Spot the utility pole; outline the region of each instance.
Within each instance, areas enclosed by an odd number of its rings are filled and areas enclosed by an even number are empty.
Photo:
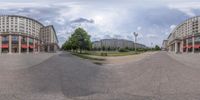
[[[135,41],[134,46],[136,52],[137,49],[136,45],[138,33],[134,32],[133,34],[135,37]]]
[[[101,44],[101,53],[103,51],[102,40],[100,40]]]

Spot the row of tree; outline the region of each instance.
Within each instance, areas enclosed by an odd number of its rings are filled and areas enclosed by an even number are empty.
[[[136,48],[128,48],[130,47],[120,48],[109,47],[102,46],[102,47],[95,48],[97,47],[95,47],[90,50],[97,51],[116,51],[125,52],[126,50],[126,52],[130,51],[134,51],[135,49]],[[155,47],[151,48],[137,48],[136,50],[139,51],[157,51],[162,49],[157,45]]]

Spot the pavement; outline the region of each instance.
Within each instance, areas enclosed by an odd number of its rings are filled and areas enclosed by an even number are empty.
[[[0,63],[1,67],[0,68],[5,70],[7,69],[8,70],[13,70],[20,69],[29,68],[31,66],[36,65],[43,62],[44,61],[49,58],[60,53],[60,52],[56,53],[30,53],[26,54],[28,53],[24,53],[18,54],[19,53],[5,54],[0,54]]]
[[[200,66],[197,65],[200,64],[198,60],[200,57],[192,54],[188,54],[178,55],[173,54],[164,52],[158,52],[136,61],[114,65],[96,65],[89,61],[73,56],[68,53],[60,53],[46,57],[39,55],[32,57],[26,57],[26,59],[38,60],[32,63],[31,62],[31,66],[23,60],[22,65],[26,66],[28,67],[21,67],[15,68],[17,65],[10,66],[9,68],[6,68],[6,63],[0,65],[0,100],[200,100]],[[6,56],[4,55],[5,60],[1,58],[3,56],[0,56],[1,62],[8,62]],[[40,63],[37,58],[43,59]],[[18,56],[17,58],[21,59],[20,57],[25,58],[22,56]],[[191,64],[187,64],[188,61]],[[189,60],[187,56],[190,58]]]

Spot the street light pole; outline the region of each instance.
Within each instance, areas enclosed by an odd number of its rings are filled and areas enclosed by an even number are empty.
[[[137,50],[136,47],[136,45],[138,33],[134,32],[133,34],[135,37],[135,41],[134,45],[135,51]]]

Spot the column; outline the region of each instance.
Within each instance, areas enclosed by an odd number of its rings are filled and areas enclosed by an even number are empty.
[[[181,47],[180,48],[182,54],[183,52],[184,41],[182,40],[180,45]]]
[[[20,55],[21,52],[21,36],[19,36],[18,39],[18,51]]]
[[[175,42],[175,53],[179,52],[178,51],[177,42]]]
[[[54,44],[54,52],[58,51],[57,50],[57,46],[58,45]]]
[[[29,37],[27,37],[27,53],[29,53]]]
[[[33,39],[33,53],[35,53],[35,39]]]
[[[47,48],[47,52],[50,52],[50,46],[48,44]]]
[[[12,52],[12,37],[13,36],[9,35],[9,54],[13,53]]]
[[[194,53],[195,49],[194,47],[195,45],[195,39],[193,35],[192,40],[192,47],[193,45],[192,49],[192,53]]]
[[[173,50],[173,44],[171,44],[170,47],[170,52],[174,51]]]
[[[186,39],[186,45],[187,49],[186,47],[186,53],[188,53],[188,39]]]
[[[0,55],[2,52],[2,36],[0,36]]]
[[[38,54],[40,51],[40,41],[38,41]]]

